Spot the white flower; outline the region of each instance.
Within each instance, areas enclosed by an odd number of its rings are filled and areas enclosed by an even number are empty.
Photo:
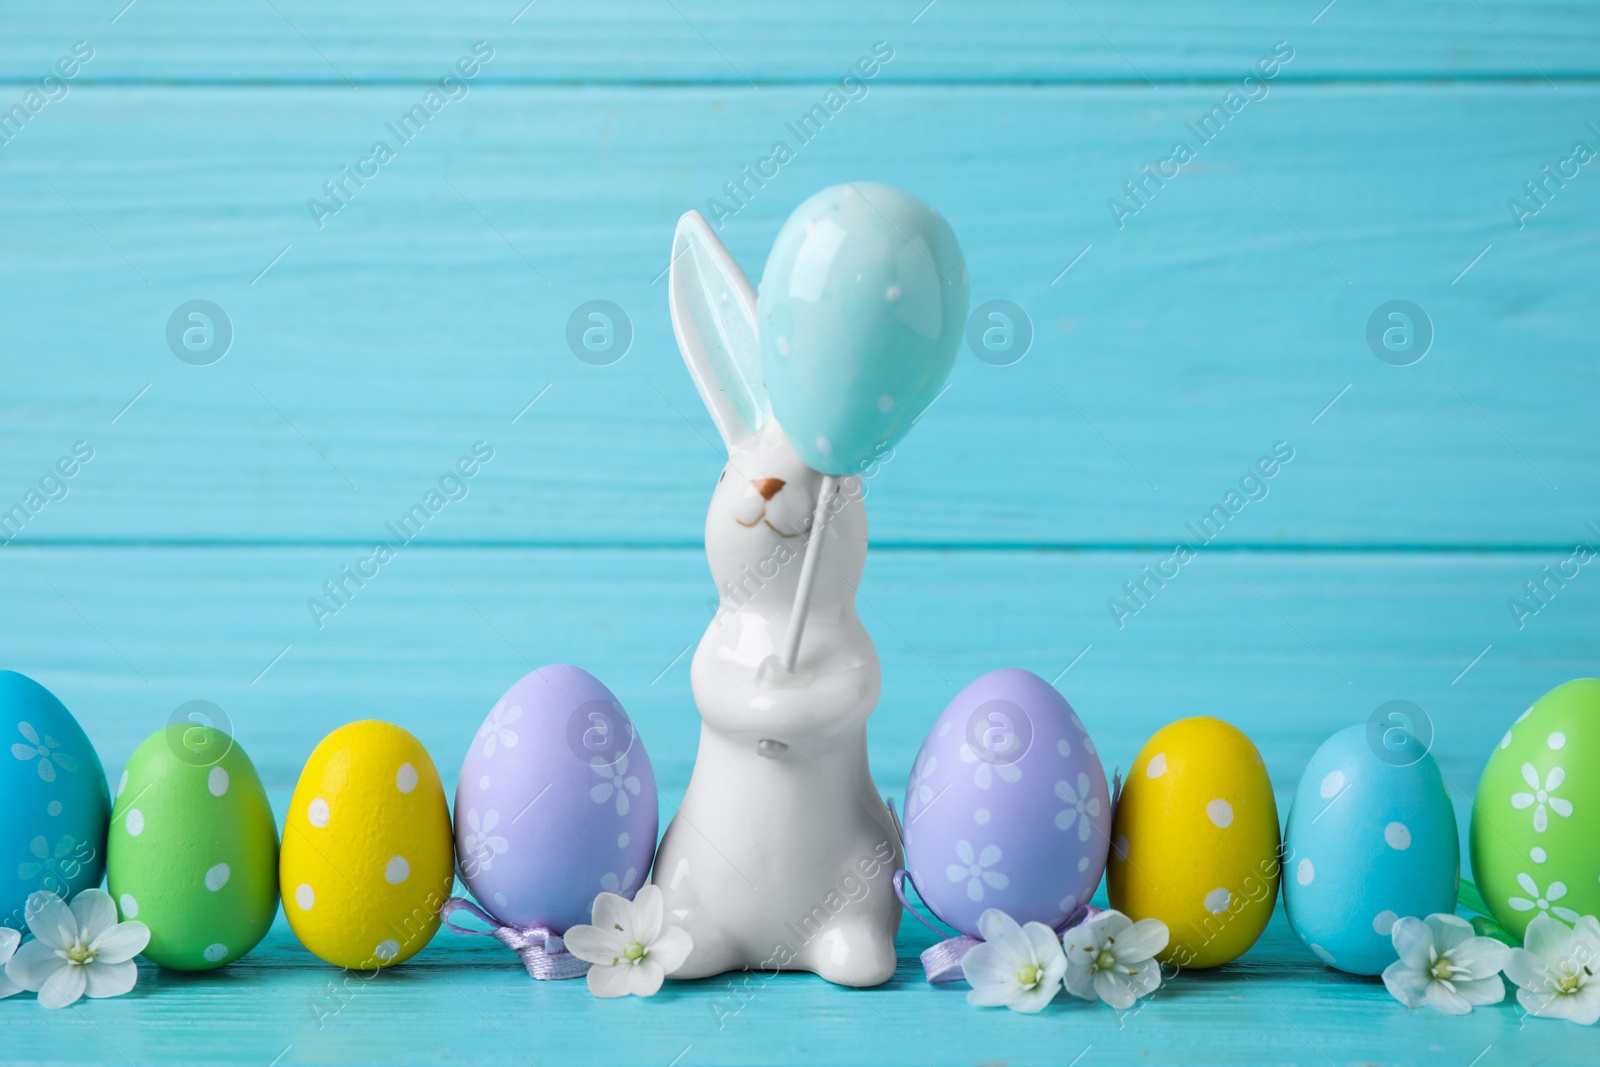
[[[1054,821],[1057,828],[1064,831],[1077,824],[1079,841],[1087,841],[1091,832],[1090,818],[1099,816],[1101,808],[1099,798],[1090,796],[1090,782],[1086,774],[1079,772],[1076,791],[1066,780],[1056,782],[1055,793],[1068,807],[1057,814]]]
[[[1070,993],[1085,1000],[1101,999],[1114,1008],[1124,1010],[1160,986],[1160,968],[1154,957],[1167,946],[1169,939],[1168,927],[1158,919],[1145,919],[1134,922],[1118,911],[1103,911],[1066,932],[1062,939],[1067,963],[1065,986]]]
[[[29,898],[26,909],[28,925],[35,938],[17,950],[5,967],[10,981],[39,995],[39,1003],[46,1008],[64,1008],[86,994],[92,998],[117,996],[132,990],[138,975],[133,958],[149,943],[149,929],[140,921],[117,922],[117,909],[107,891],[92,888],[76,895],[70,906],[53,893],[36,892]]]
[[[5,972],[5,965],[13,956],[21,940],[21,935],[15,930],[5,927],[0,927],[0,1000],[22,991],[21,987],[9,979]]]
[[[683,929],[663,924],[664,903],[660,889],[652,884],[642,887],[633,901],[605,891],[598,895],[592,905],[593,924],[569,927],[564,936],[564,944],[573,955],[592,964],[586,979],[593,995],[609,998],[628,995],[651,996],[659,990],[665,976],[680,968],[694,947],[690,935]]]
[[[998,871],[984,869],[995,866],[1002,856],[1001,849],[992,844],[982,848],[981,852],[975,853],[972,845],[964,839],[956,843],[956,854],[961,863],[947,865],[947,876],[951,882],[967,881],[967,895],[971,901],[981,901],[984,897],[984,884],[1000,890],[1009,887],[1009,877]]]
[[[524,709],[519,705],[507,708],[503,701],[496,704],[488,718],[478,732],[478,738],[484,740],[483,754],[486,758],[492,756],[498,747],[512,748],[518,743],[518,735],[509,726],[520,719]]]
[[[1043,923],[1031,922],[1022,926],[999,909],[988,909],[979,917],[978,928],[983,941],[969,950],[962,960],[962,969],[971,989],[967,998],[969,1003],[978,1006],[1004,1006],[1021,1013],[1035,1013],[1043,1009],[1058,993],[1067,964],[1054,932]]]
[[[463,851],[475,865],[474,874],[479,870],[486,871],[491,869],[494,856],[507,852],[509,845],[507,839],[490,833],[498,826],[499,816],[496,810],[488,809],[481,819],[476,808],[468,808],[467,823],[470,831],[465,837]]]
[[[1474,1005],[1499,1003],[1506,992],[1499,974],[1510,956],[1509,947],[1491,938],[1475,936],[1471,924],[1452,914],[1433,914],[1423,920],[1408,916],[1395,921],[1390,937],[1400,958],[1385,969],[1382,979],[1393,996],[1411,1009],[1427,1003],[1442,1012],[1459,1015],[1469,1013]]]
[[[76,759],[57,751],[61,743],[47,735],[42,739],[33,726],[25,721],[19,721],[16,728],[28,744],[14,743],[11,748],[14,758],[26,762],[38,757],[37,773],[43,781],[52,782],[56,779],[57,766],[68,772],[74,772],[79,768]]]
[[[1015,783],[1021,778],[1021,771],[1015,763],[995,763],[981,755],[968,744],[963,743],[959,750],[959,757],[963,763],[977,763],[974,773],[974,784],[981,789],[991,789],[995,773],[1006,783]]]
[[[604,781],[592,787],[590,795],[594,803],[601,804],[614,795],[617,814],[621,817],[629,812],[628,792],[637,797],[641,791],[641,784],[637,776],[627,776],[628,758],[625,753],[608,762],[605,758],[598,756],[591,758],[591,767]]]
[[[1554,767],[1547,773],[1542,787],[1535,767],[1530,763],[1524,763],[1521,769],[1522,776],[1532,792],[1519,792],[1512,795],[1511,802],[1514,808],[1520,810],[1536,805],[1533,817],[1533,826],[1536,832],[1544,833],[1548,826],[1547,808],[1563,818],[1572,815],[1573,806],[1569,800],[1552,795],[1564,783],[1565,773],[1562,767]]]
[[[1563,1018],[1582,1025],[1591,1025],[1600,1019],[1600,924],[1594,916],[1583,916],[1573,930],[1540,913],[1527,926],[1523,948],[1513,948],[1504,969],[1507,976],[1518,985],[1517,1000],[1530,1015],[1545,1018]]]
[[[1519,873],[1516,878],[1520,886],[1530,896],[1526,898],[1513,896],[1508,898],[1509,906],[1518,911],[1529,911],[1537,909],[1542,912],[1549,912],[1569,923],[1576,923],[1579,918],[1579,913],[1567,907],[1555,905],[1554,902],[1565,897],[1569,889],[1564,883],[1557,881],[1551,883],[1541,895],[1537,883],[1528,873]]]

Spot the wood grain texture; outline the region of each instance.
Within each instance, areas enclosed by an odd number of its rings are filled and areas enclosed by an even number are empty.
[[[1277,40],[1290,40],[1308,56],[1292,77],[1503,77],[1534,79],[1595,75],[1600,59],[1600,25],[1584,1],[1418,0],[1395,6],[1362,0],[1272,0],[1243,6],[1165,2],[1129,6],[1104,0],[1016,0],[1001,5],[930,0],[719,3],[714,0],[472,0],[443,8],[413,0],[385,6],[330,6],[295,0],[218,7],[195,0],[141,0],[123,12],[127,0],[73,0],[31,11],[0,40],[0,78],[35,79],[73,40],[90,40],[98,51],[84,78],[173,82],[319,82],[347,87],[381,81],[434,79],[474,40],[491,41],[498,55],[485,77],[520,82],[722,82],[741,85],[834,79],[876,40],[890,41],[898,52],[886,78],[941,81],[1151,81],[1239,77]]]
[[[1211,1063],[1414,1063],[1422,1053],[1465,1064],[1492,1045],[1482,1063],[1583,1062],[1594,1035],[1567,1024],[1527,1021],[1509,1003],[1460,1020],[1399,1008],[1377,983],[1326,970],[1289,933],[1279,912],[1263,941],[1234,966],[1182,976],[1132,1017],[1064,1000],[1037,1019],[968,1008],[960,987],[927,987],[914,957],[932,938],[908,919],[900,935],[901,970],[885,989],[851,993],[802,976],[754,983],[742,1002],[721,980],[675,986],[652,1002],[596,1003],[579,983],[532,983],[500,947],[445,933],[406,966],[370,982],[344,976],[307,955],[282,923],[257,951],[221,973],[192,977],[147,968],[134,995],[48,1016],[23,998],[4,1003],[8,1063],[132,1062],[429,1063],[671,1062],[1014,1063],[1081,1063],[1193,1063],[1197,1046]],[[319,633],[300,602],[343,557],[339,550],[289,549],[18,549],[0,553],[10,610],[0,620],[7,662],[47,683],[80,718],[112,772],[185,699],[210,698],[226,709],[281,814],[303,760],[322,734],[353,718],[380,716],[414,731],[429,748],[449,789],[477,725],[497,695],[532,664],[561,659],[587,666],[611,685],[641,727],[670,813],[686,785],[698,729],[680,650],[706,623],[704,561],[692,550],[406,550]],[[1108,770],[1128,765],[1150,732],[1183,715],[1212,713],[1242,726],[1261,748],[1283,812],[1316,743],[1394,696],[1414,700],[1431,715],[1463,831],[1477,774],[1506,724],[1546,687],[1591,671],[1600,589],[1577,581],[1518,633],[1504,614],[1503,597],[1541,564],[1541,557],[1204,553],[1118,632],[1101,601],[1147,557],[1136,553],[891,552],[869,560],[862,614],[884,660],[884,697],[870,725],[875,780],[898,798],[922,735],[957,687],[995,665],[1023,665],[1057,681],[1094,734]]]
[[[441,516],[427,536],[469,542],[695,544],[721,455],[671,339],[661,275],[677,214],[714,196],[815,100],[813,87],[646,89],[481,87],[442,113],[319,229],[306,205],[417,99],[417,90],[78,88],[0,150],[0,284],[10,296],[0,430],[7,504],[75,439],[99,449],[70,496],[29,523],[28,539],[369,540],[480,438],[498,449],[471,497]],[[1027,309],[1037,337],[1021,363],[996,368],[963,352],[949,388],[871,489],[874,538],[882,544],[1172,544],[1279,440],[1297,457],[1225,534],[1230,542],[1297,545],[1563,545],[1600,516],[1600,437],[1581,431],[1600,397],[1592,343],[1600,188],[1586,167],[1519,231],[1505,203],[1588,129],[1600,92],[1585,85],[1281,85],[1246,109],[1119,231],[1106,202],[1155,160],[1222,96],[1218,87],[882,87],[839,114],[722,232],[755,277],[781,220],[804,194],[844,176],[870,177],[911,188],[949,215],[966,248],[975,302],[1006,298]],[[237,330],[231,353],[214,367],[190,367],[168,352],[163,330],[175,307],[199,296],[223,305]],[[623,305],[636,333],[628,356],[608,368],[579,362],[564,340],[572,310],[594,297]],[[1437,338],[1414,367],[1388,366],[1367,349],[1368,316],[1397,296],[1424,306]]]
[[[1582,140],[1600,148],[1600,15],[1585,0],[1353,0],[1219,4],[935,0],[723,4],[705,0],[557,0],[369,5],[71,0],[0,11],[0,520],[80,440],[95,454],[0,550],[0,664],[39,678],[77,714],[112,772],[187,699],[221,704],[280,812],[315,742],[342,722],[378,716],[415,732],[452,788],[469,740],[496,696],[535,664],[576,662],[608,682],[642,728],[669,813],[688,783],[697,735],[686,657],[711,615],[700,527],[722,456],[670,337],[662,273],[677,215],[724,198],[722,236],[754,278],[787,212],[818,187],[858,177],[906,186],[948,215],[966,250],[974,298],[1020,304],[1035,330],[1027,358],[1002,368],[963,351],[949,388],[869,486],[874,541],[859,606],[884,663],[883,699],[870,724],[874,780],[898,797],[926,728],[962,684],[996,666],[1024,666],[1057,683],[1085,720],[1110,771],[1172,719],[1213,713],[1259,744],[1283,811],[1319,741],[1397,697],[1426,710],[1463,833],[1478,773],[1508,721],[1554,684],[1594,672],[1600,581],[1584,570],[1520,626],[1506,603],[1600,524],[1599,374],[1593,357],[1600,181],[1586,164],[1518,226],[1507,205]],[[47,1014],[23,996],[0,1003],[4,1063],[781,1064],[1589,1063],[1595,1034],[1498,1006],[1459,1020],[1399,1008],[1378,984],[1326,970],[1291,937],[1280,912],[1255,950],[1220,972],[1184,975],[1131,1016],[1063,999],[1038,1018],[968,1008],[961,987],[929,988],[915,960],[932,936],[907,921],[895,981],[875,992],[842,991],[810,977],[671,985],[654,1001],[596,1002],[579,983],[533,983],[499,946],[445,933],[409,964],[369,982],[322,966],[279,924],[255,953],[221,972],[189,977],[144,966],[134,994]],[[495,455],[419,537],[320,627],[307,606],[480,440]],[[1110,608],[1280,440],[1295,456],[1177,576],[1119,621]],[[204,368],[174,359],[164,334],[175,307],[198,297],[223,305],[236,332],[226,359]],[[1409,368],[1379,362],[1364,336],[1375,307],[1399,297],[1423,306],[1436,332],[1431,352]],[[601,297],[626,309],[635,338],[621,363],[583,364],[564,339],[574,307]],[[804,145],[789,127],[879,40],[894,58]],[[480,39],[495,58],[414,137],[388,130]],[[1281,40],[1295,56],[1214,138],[1190,130]],[[95,57],[26,123],[2,121],[77,40]],[[782,138],[797,155],[742,204],[723,192]],[[1183,139],[1196,158],[1140,202],[1123,191]],[[382,138],[395,157],[336,202],[323,189]]]

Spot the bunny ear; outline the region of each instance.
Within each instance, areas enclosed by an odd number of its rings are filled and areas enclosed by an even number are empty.
[[[757,327],[756,294],[743,272],[700,214],[692,210],[680,218],[675,234],[669,281],[669,303],[673,328],[688,370],[724,442],[730,448],[759,430],[770,416],[770,405],[762,373]]]

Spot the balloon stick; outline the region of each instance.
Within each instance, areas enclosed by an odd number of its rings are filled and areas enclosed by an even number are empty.
[[[825,475],[822,480],[815,512],[798,582],[798,586],[782,654],[782,665],[787,672],[793,672],[807,618],[825,526],[831,510],[829,506],[834,492],[836,479],[831,475]]]

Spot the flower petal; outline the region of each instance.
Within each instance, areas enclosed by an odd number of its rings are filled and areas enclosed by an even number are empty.
[[[1570,951],[1574,933],[1541,912],[1531,920],[1525,931],[1523,949],[1534,956],[1542,963],[1559,965],[1563,955]]]
[[[1524,763],[1521,768],[1521,773],[1524,780],[1527,784],[1529,788],[1536,791],[1541,788],[1540,780],[1536,770],[1531,763]]]
[[[1013,985],[986,981],[973,984],[967,996],[967,1003],[977,1007],[995,1007],[1008,1006],[1017,995],[1017,988]]]
[[[91,998],[104,998],[118,996],[129,992],[135,985],[137,978],[137,965],[131,959],[120,962],[106,963],[97,960],[91,965],[79,968],[85,972],[85,994]]]
[[[582,924],[569,928],[563,936],[564,945],[574,956],[591,964],[609,966],[623,955],[627,944],[622,935],[613,929]]]
[[[1021,929],[1034,964],[1042,970],[1049,971],[1053,962],[1064,958],[1063,950],[1053,930],[1044,924],[1037,922],[1029,922]],[[1059,982],[1059,974],[1055,980]]]
[[[622,936],[625,941],[632,940],[634,931],[633,910],[631,902],[614,893],[604,892],[597,895],[592,905],[592,922],[594,926],[613,931]]]
[[[1475,934],[1471,926],[1467,921],[1452,914],[1436,913],[1426,917],[1425,922],[1432,932],[1434,945],[1441,954],[1448,952],[1456,946],[1473,938]]]
[[[595,966],[588,971],[587,978],[588,987],[594,996],[604,998],[614,998],[628,995],[630,988],[632,966],[627,964]]]
[[[37,991],[58,968],[69,966],[68,961],[46,943],[36,939],[21,946],[6,965],[6,974],[10,981],[29,991]]]
[[[1049,1004],[1060,991],[1061,987],[1058,982],[1050,982],[1040,981],[1034,988],[1022,992],[1007,1005],[1011,1010],[1021,1013],[1030,1014],[1037,1013]]]
[[[1538,952],[1525,948],[1511,949],[1507,962],[1503,969],[1507,977],[1518,986],[1525,989],[1547,991],[1554,988],[1555,980],[1554,973]],[[1529,924],[1528,943],[1532,943],[1533,925]]]
[[[1427,984],[1425,994],[1427,1002],[1440,1012],[1453,1015],[1464,1015],[1470,1013],[1473,1004],[1465,997],[1442,982],[1432,981]]]
[[[991,908],[985,910],[980,916],[978,922],[979,936],[987,943],[998,946],[1015,944],[1025,941],[1021,925],[1000,909]]]
[[[1510,951],[1509,947],[1492,938],[1473,936],[1462,941],[1449,950],[1449,957],[1454,966],[1468,973],[1462,977],[1473,980],[1496,976],[1506,964]]]
[[[1159,919],[1143,919],[1130,926],[1116,937],[1113,949],[1114,956],[1119,963],[1131,965],[1150,959],[1166,947],[1170,938],[1168,927]]]
[[[1142,997],[1154,991],[1159,987],[1161,980],[1160,966],[1155,960],[1151,959],[1133,968],[1133,973],[1129,975],[1128,979],[1136,997]]]
[[[664,905],[663,895],[659,887],[652,884],[640,888],[634,898],[632,911],[633,915],[633,938],[645,945],[651,945],[661,933],[663,923]]]
[[[1542,1018],[1566,1018],[1565,1007],[1561,1002],[1572,998],[1555,996],[1542,989],[1528,988],[1519,988],[1516,995],[1517,1002],[1531,1015]]]
[[[1119,1010],[1124,1010],[1132,1006],[1137,1000],[1132,984],[1126,977],[1111,970],[1104,970],[1096,973],[1094,977],[1094,988],[1099,997],[1109,1005]]]
[[[64,965],[52,973],[38,989],[38,1001],[42,1008],[53,1009],[64,1008],[74,1003],[82,996],[86,986],[85,967],[67,964],[63,960]]]
[[[99,954],[95,965],[112,965],[131,960],[147,946],[151,935],[148,927],[143,922],[131,920],[117,924],[89,943],[89,947]]]
[[[1424,1002],[1427,988],[1430,983],[1424,971],[1411,967],[1403,959],[1387,966],[1382,975],[1383,982],[1388,990],[1395,999],[1409,1008],[1419,1008]],[[1420,920],[1411,920],[1420,924]]]
[[[636,996],[645,997],[651,996],[660,990],[666,973],[659,963],[647,957],[632,967],[629,976],[629,992]]]
[[[1424,970],[1433,963],[1430,952],[1433,944],[1433,932],[1422,920],[1410,916],[1397,919],[1391,930],[1391,939],[1400,960],[1407,968],[1418,971]],[[1413,1008],[1418,1004],[1407,1004]]]
[[[21,936],[19,932],[8,927],[0,927],[0,968],[4,965],[14,954],[21,941]]]
[[[1499,974],[1495,973],[1486,977],[1465,981],[1458,980],[1453,983],[1457,991],[1470,1005],[1487,1005],[1501,1002],[1505,996],[1505,985]]]
[[[670,975],[683,965],[693,948],[692,938],[686,930],[678,927],[668,927],[659,934],[650,947],[650,958],[660,965],[666,975]]]
[[[60,897],[47,891],[37,891],[30,896],[25,907],[25,913],[30,930],[38,940],[50,948],[65,951],[73,945],[77,936],[77,921],[70,909]]]
[[[79,892],[72,900],[70,907],[77,922],[79,936],[85,944],[90,944],[116,926],[118,921],[116,906],[107,892],[96,887]]]
[[[1013,962],[1006,959],[994,943],[986,942],[972,947],[962,959],[962,971],[969,984],[975,990],[999,987],[1012,988],[1016,983],[1015,979],[1017,967]],[[1003,999],[994,1003],[1004,1003]]]
[[[1081,999],[1093,1001],[1097,998],[1094,985],[1094,969],[1087,960],[1076,962],[1069,958],[1067,970],[1062,983],[1069,993]]]

